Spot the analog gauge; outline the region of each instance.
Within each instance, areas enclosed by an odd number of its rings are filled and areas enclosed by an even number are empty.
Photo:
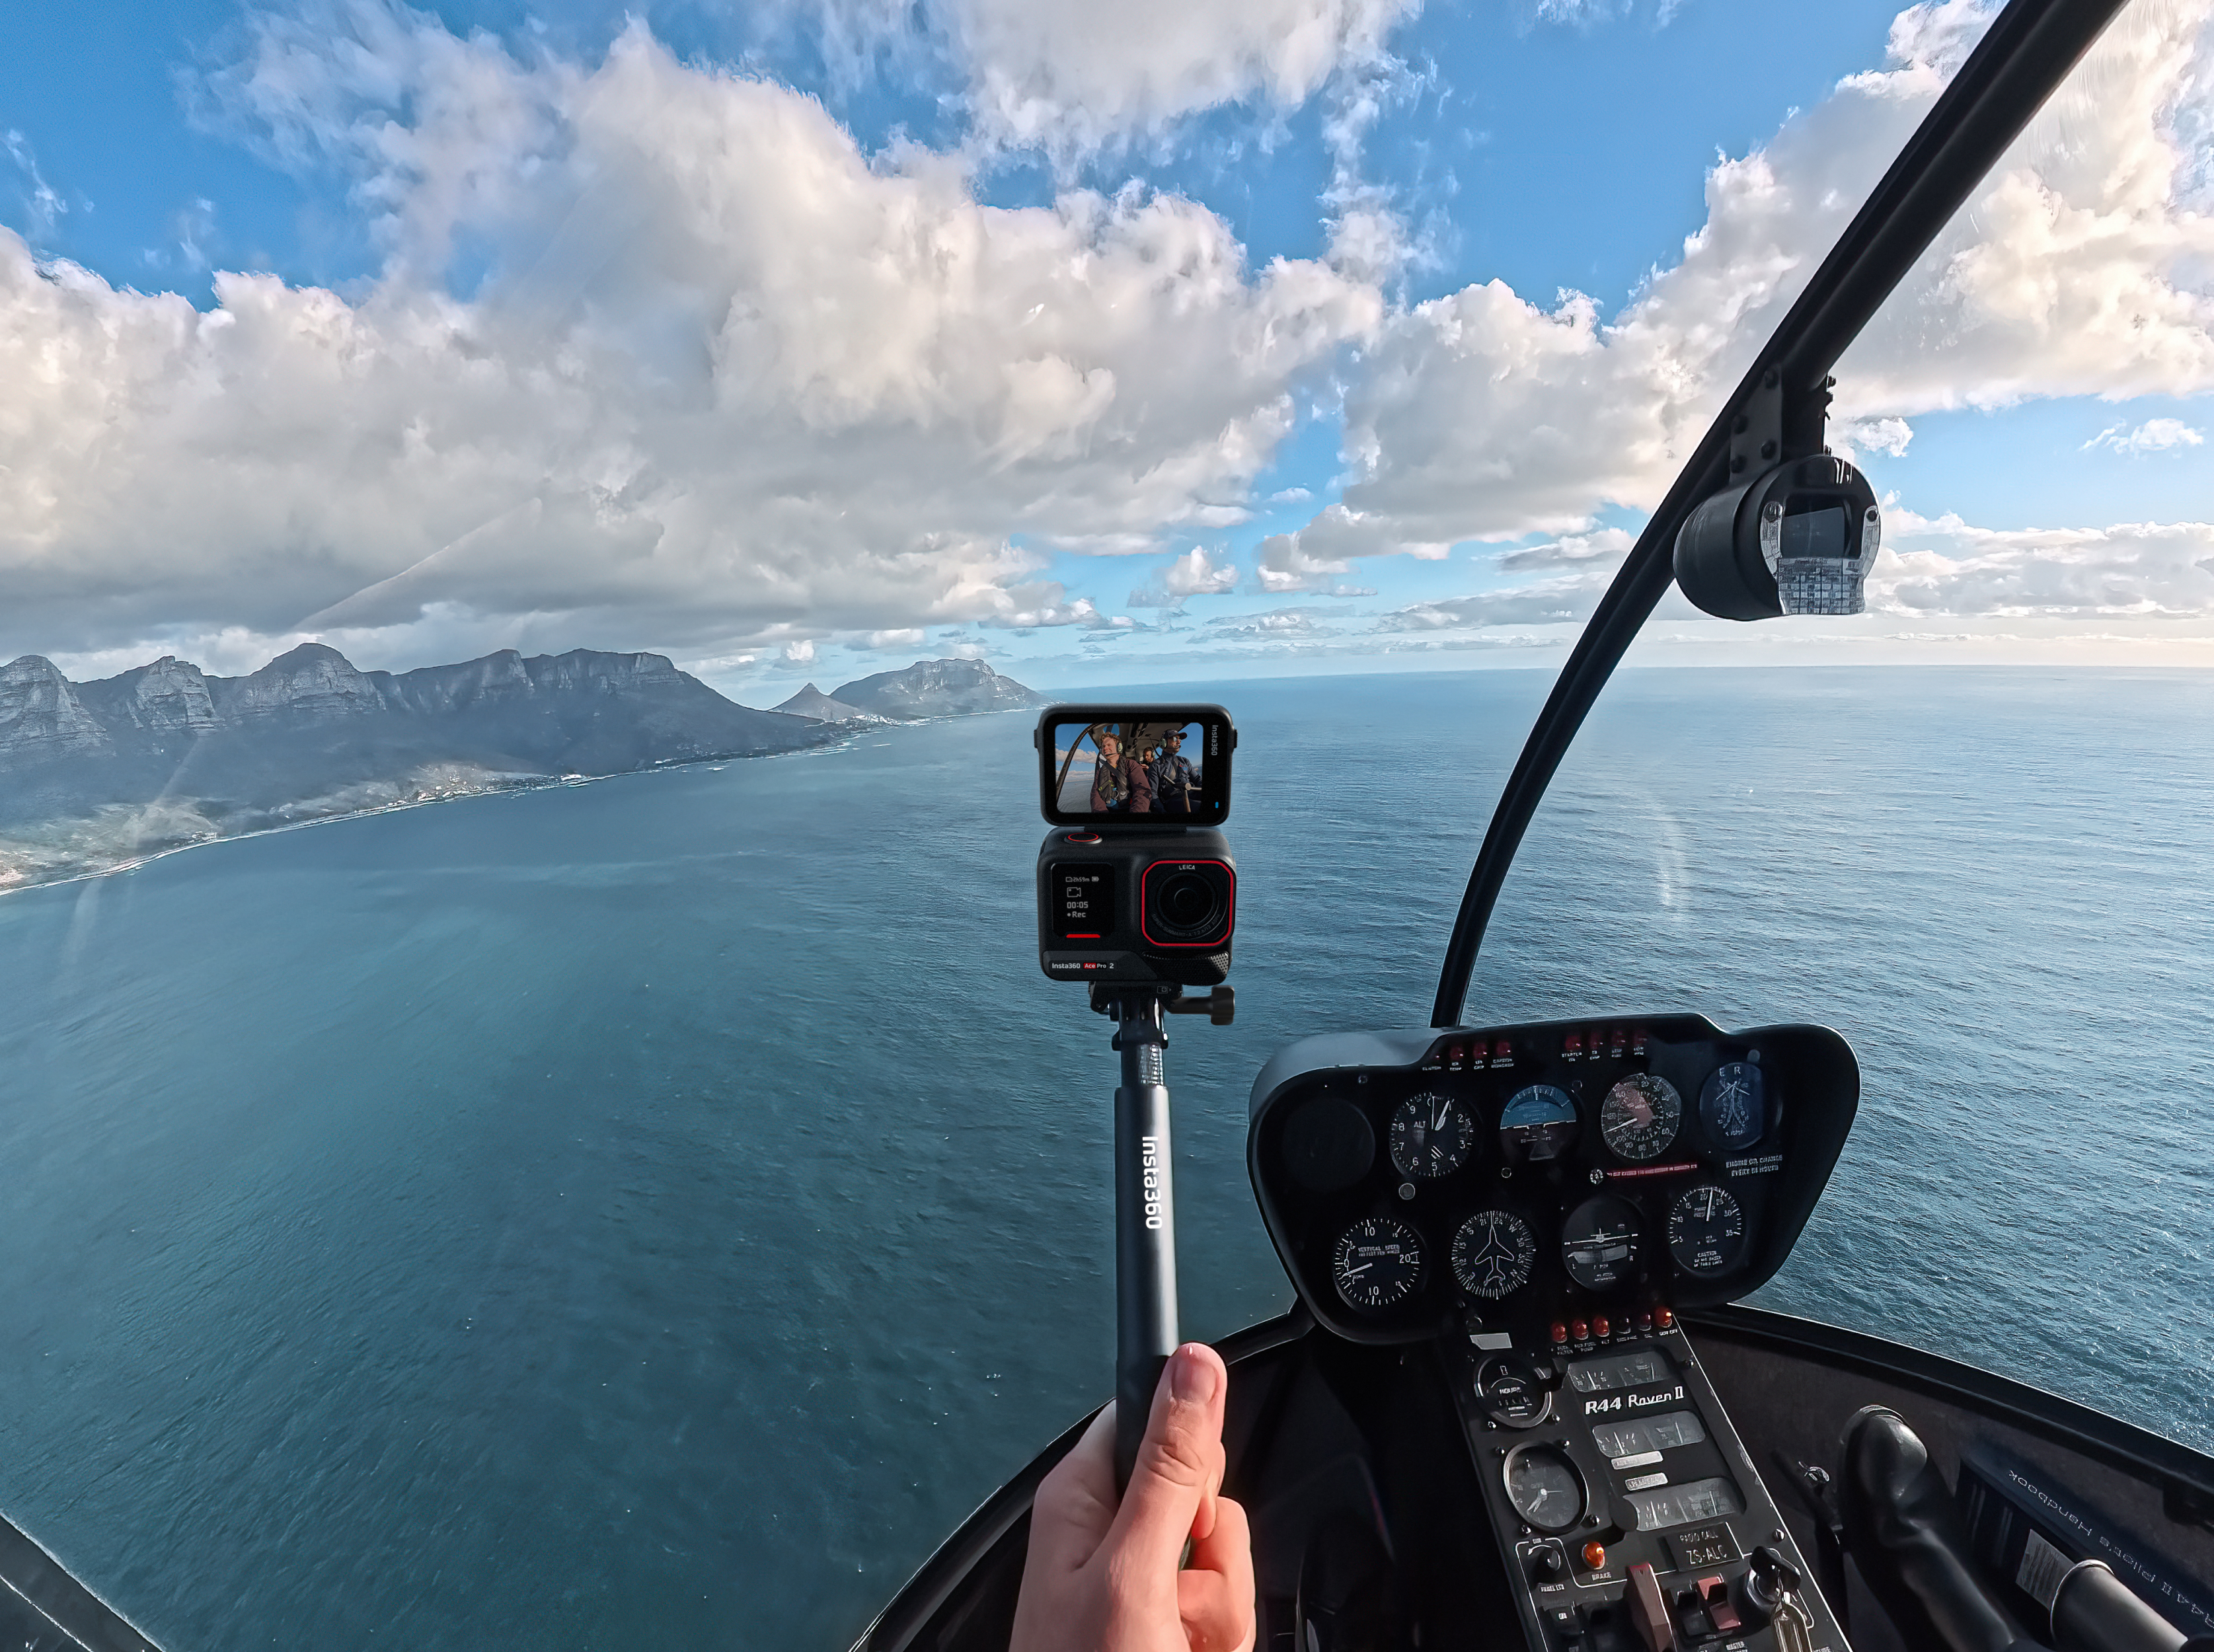
[[[1600,1292],[1634,1279],[1642,1229],[1636,1209],[1620,1199],[1601,1195],[1583,1202],[1570,1214],[1563,1228],[1562,1249],[1564,1266],[1573,1280],[1587,1289]]]
[[[1422,1265],[1420,1238],[1410,1227],[1388,1217],[1370,1217],[1355,1223],[1336,1242],[1331,1272],[1340,1298],[1355,1309],[1373,1311],[1388,1308],[1409,1298],[1421,1280]]]
[[[1450,1260],[1455,1278],[1471,1295],[1496,1301],[1528,1282],[1535,1257],[1535,1244],[1529,1227],[1520,1217],[1508,1212],[1488,1208],[1463,1222],[1453,1242]]]
[[[1746,1062],[1733,1062],[1719,1067],[1706,1080],[1701,1092],[1699,1108],[1701,1123],[1709,1137],[1724,1151],[1739,1152],[1753,1146],[1764,1134],[1766,1123],[1766,1100],[1762,1068]]]
[[[1650,1161],[1664,1153],[1677,1138],[1683,1107],[1678,1092],[1667,1080],[1652,1074],[1634,1074],[1619,1080],[1608,1092],[1600,1108],[1600,1132],[1608,1147],[1622,1159],[1636,1162]]]
[[[1529,1526],[1541,1532],[1559,1533],[1571,1529],[1582,1517],[1587,1502],[1583,1480],[1571,1459],[1560,1448],[1548,1444],[1521,1447],[1509,1454],[1503,1471],[1507,1494],[1514,1509]]]
[[[1674,1201],[1668,1217],[1667,1233],[1670,1252],[1679,1267],[1694,1275],[1713,1276],[1727,1273],[1739,1263],[1744,1251],[1746,1236],[1745,1215],[1737,1199],[1721,1187],[1707,1183],[1689,1188]]]
[[[1532,1085],[1514,1092],[1502,1111],[1499,1133],[1503,1151],[1512,1159],[1536,1161],[1556,1159],[1573,1145],[1579,1128],[1575,1104],[1566,1092],[1550,1085]]]
[[[1468,1110],[1455,1100],[1437,1092],[1424,1092],[1403,1102],[1395,1111],[1389,1126],[1388,1142],[1391,1160],[1404,1177],[1430,1180],[1448,1175],[1466,1163],[1476,1141],[1476,1125]]]

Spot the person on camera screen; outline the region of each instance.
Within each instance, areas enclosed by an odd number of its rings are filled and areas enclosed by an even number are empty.
[[[1184,730],[1172,727],[1165,733],[1160,750],[1148,767],[1155,811],[1172,815],[1191,815],[1201,777],[1190,761],[1181,754]]]
[[[1153,813],[1153,798],[1152,778],[1146,763],[1135,755],[1124,756],[1119,735],[1104,730],[1095,737],[1099,756],[1094,766],[1091,805],[1093,813]]]

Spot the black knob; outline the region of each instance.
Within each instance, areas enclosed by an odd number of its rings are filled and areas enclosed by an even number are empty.
[[[1749,1558],[1749,1568],[1744,1584],[1748,1604],[1763,1617],[1772,1614],[1779,1600],[1785,1594],[1797,1592],[1801,1582],[1800,1572],[1777,1550],[1765,1545],[1757,1547]]]
[[[1556,1545],[1548,1545],[1535,1551],[1532,1557],[1531,1572],[1533,1580],[1541,1584],[1550,1584],[1561,1581],[1567,1572],[1566,1563],[1560,1549]]]

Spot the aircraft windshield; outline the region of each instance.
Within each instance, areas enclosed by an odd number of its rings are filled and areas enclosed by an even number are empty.
[[[1238,725],[1236,1022],[1172,1025],[1184,1331],[1213,1337],[1282,1311],[1288,1295],[1245,1174],[1246,1091],[1272,1049],[1308,1032],[1421,1024],[1483,824],[1572,640],[1721,401],[1991,20],[1974,5],[1577,5],[1201,4],[1164,21],[991,1],[732,14],[677,5],[133,4],[0,26],[0,1125],[11,1296],[0,1508],[163,1645],[844,1646],[943,1536],[1111,1384],[1110,1028],[1037,960],[1038,714],[1045,703],[1227,706]],[[1866,1097],[1835,1182],[1761,1304],[1917,1343],[2212,1449],[2204,967],[2214,934],[2214,536],[2205,489],[2214,346],[2204,162],[2214,37],[2204,7],[2136,8],[2095,52],[1839,366],[1828,441],[1874,482],[1883,525],[1863,614],[1733,625],[1667,598],[1570,753],[1510,874],[1471,987],[1471,1021],[1693,1010],[1727,1025],[1827,1022],[1858,1050]],[[1074,730],[1054,779],[1073,812],[1207,796],[1190,737]],[[1855,523],[1818,499],[1779,527],[1787,555],[1832,555]]]

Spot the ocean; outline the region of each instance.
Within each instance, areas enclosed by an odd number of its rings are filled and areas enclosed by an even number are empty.
[[[1008,714],[883,730],[837,749],[441,805],[196,849],[113,877],[0,898],[0,1151],[9,1334],[0,1341],[0,1506],[168,1648],[842,1648],[967,1511],[1110,1386],[1110,1028],[1036,967],[1031,869],[1039,841],[1029,719]],[[1624,671],[1569,757],[1508,881],[1470,997],[1472,1020],[1698,1010],[1726,1026],[1806,1019],[1840,1028],[1864,1064],[1863,1107],[1839,1169],[1787,1269],[1756,1300],[1964,1357],[2214,1450],[2214,674],[1962,669]],[[1242,1158],[1247,1087],[1270,1049],[1306,1032],[1427,1021],[1439,957],[1480,835],[1550,674],[1477,671],[1160,688],[1228,704],[1238,719],[1237,1024],[1173,1024],[1182,1282],[1187,1334],[1215,1336],[1281,1310],[1290,1294],[1255,1214]]]

